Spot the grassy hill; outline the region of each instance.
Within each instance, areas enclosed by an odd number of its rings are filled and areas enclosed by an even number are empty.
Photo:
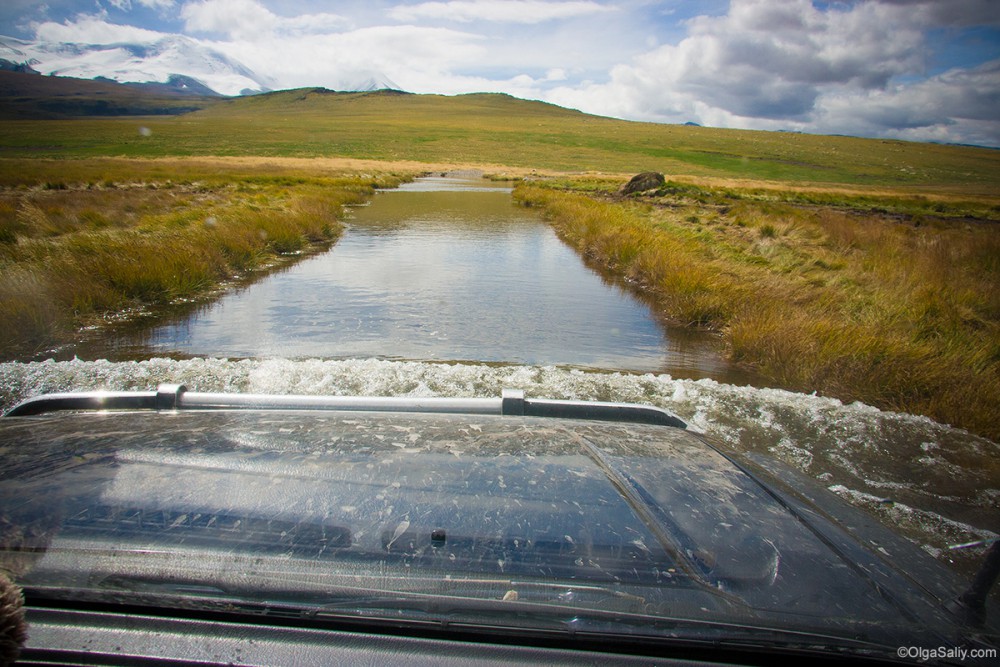
[[[1000,150],[844,137],[706,128],[621,121],[500,94],[416,95],[396,92],[342,93],[313,88],[217,101],[198,111],[177,116],[54,120],[8,120],[0,128],[0,154],[5,157],[172,156],[258,156],[333,157],[487,165],[576,172],[629,173],[652,169],[671,175],[920,190],[930,186],[941,192],[989,196],[1000,192]]]
[[[177,90],[172,90],[165,84],[122,84],[111,81],[100,81],[0,70],[0,119],[45,120],[101,116],[174,115],[198,110],[216,102],[217,98],[190,94]]]

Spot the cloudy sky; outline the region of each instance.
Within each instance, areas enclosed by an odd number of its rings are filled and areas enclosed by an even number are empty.
[[[160,35],[181,34],[228,54],[269,80],[274,88],[325,85],[380,74],[410,92],[451,94],[494,90],[614,117],[675,123],[692,121],[718,127],[794,130],[1000,146],[1000,0],[344,0],[4,0],[0,13],[0,35],[95,44],[154,40]]]

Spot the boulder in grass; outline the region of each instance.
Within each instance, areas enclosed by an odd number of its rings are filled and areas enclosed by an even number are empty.
[[[665,179],[664,175],[657,172],[644,172],[635,176],[625,185],[621,188],[621,194],[626,195],[637,193],[660,188],[665,184]]]

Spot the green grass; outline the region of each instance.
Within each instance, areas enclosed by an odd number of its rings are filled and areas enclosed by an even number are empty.
[[[799,134],[731,130],[620,121],[497,94],[446,96],[381,93],[333,93],[312,88],[221,101],[199,112],[172,117],[30,121],[6,121],[0,128],[0,155],[15,157],[74,157],[250,156],[343,157],[388,161],[405,160],[436,163],[499,165],[516,168],[579,172],[630,173],[651,169],[673,175],[920,189],[928,185],[976,194],[1000,192],[1000,150]],[[149,128],[149,136],[140,135],[139,127]]]

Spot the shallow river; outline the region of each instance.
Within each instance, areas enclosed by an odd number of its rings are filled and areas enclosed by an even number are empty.
[[[585,266],[578,256],[561,242],[535,211],[515,206],[508,187],[480,179],[426,178],[377,195],[370,206],[353,209],[344,235],[330,251],[305,260],[173,322],[96,341],[76,353],[87,358],[142,358],[154,355],[253,358],[369,358],[553,364],[602,369],[667,372],[688,377],[714,377],[731,381],[745,379],[719,357],[717,339],[707,334],[663,327],[645,302]]]
[[[819,396],[769,389],[725,365],[712,337],[668,330],[657,321],[648,304],[582,264],[531,211],[514,207],[508,190],[482,182],[430,179],[377,195],[370,206],[352,210],[348,229],[330,252],[307,259],[175,321],[111,338],[77,352],[79,359],[0,364],[0,408],[40,393],[78,389],[150,390],[162,382],[181,382],[194,391],[409,396],[498,396],[502,388],[518,388],[535,397],[642,402],[667,408],[729,447],[770,454],[806,473],[849,501],[866,508],[936,556],[969,570],[982,550],[948,551],[946,545],[994,536],[1000,529],[1000,493],[995,480],[1000,448],[994,443],[921,417],[884,411]]]

